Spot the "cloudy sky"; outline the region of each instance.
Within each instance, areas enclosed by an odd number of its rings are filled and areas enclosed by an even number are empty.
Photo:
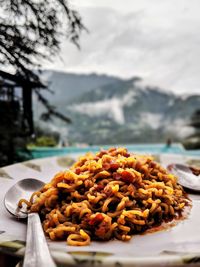
[[[200,15],[199,17],[200,4],[200,0],[91,0],[71,0],[71,4],[79,11],[87,28],[89,29],[90,33],[84,33],[81,37],[81,51],[77,50],[74,46],[63,38],[61,53],[62,60],[56,58],[54,62],[45,66],[52,69],[82,73],[88,73],[93,72],[110,74],[126,78],[138,75],[143,78],[145,84],[154,85],[159,86],[166,90],[171,90],[177,93],[200,93]]]

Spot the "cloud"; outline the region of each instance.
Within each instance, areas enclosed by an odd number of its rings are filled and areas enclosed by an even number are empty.
[[[187,125],[187,122],[183,119],[180,118],[175,120],[174,119],[173,123],[166,124],[166,131],[168,131],[174,133],[178,133],[179,138],[183,139],[195,133],[195,129],[192,127]],[[180,130],[181,128],[181,132]]]
[[[161,120],[163,120],[163,116],[160,114],[153,113],[149,112],[141,112],[140,115],[140,120],[141,124],[147,125],[151,127],[151,128],[155,130],[159,129],[159,127],[161,127],[163,121]]]
[[[136,92],[130,90],[128,93],[121,98],[114,97],[109,99],[105,99],[100,101],[93,102],[93,103],[89,102],[76,104],[69,107],[72,111],[75,111],[80,113],[85,114],[91,117],[100,117],[104,116],[113,120],[117,123],[120,124],[124,124],[125,122],[124,113],[124,109],[123,111],[124,106],[131,106],[135,101],[134,97],[136,96]]]
[[[199,74],[200,64],[200,52],[199,48],[200,38],[200,19],[199,12],[200,2],[197,0],[151,0],[127,0],[127,5],[122,5],[122,1],[115,0],[103,1],[98,0],[94,1],[88,0],[84,1],[76,0],[75,5],[79,10],[90,33],[84,33],[81,37],[81,50],[79,51],[71,44],[63,40],[61,56],[64,62],[56,61],[48,67],[69,71],[80,72],[94,72],[111,74],[123,77],[141,76],[147,84],[160,86],[167,90],[172,90],[178,93],[189,92],[200,92],[200,78]]]

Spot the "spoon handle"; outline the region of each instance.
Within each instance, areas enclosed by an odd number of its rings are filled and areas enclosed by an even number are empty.
[[[41,224],[39,216],[37,213],[32,213],[28,214],[28,225],[26,243],[25,255],[23,265],[23,267],[56,267],[56,266],[50,254],[44,233]]]

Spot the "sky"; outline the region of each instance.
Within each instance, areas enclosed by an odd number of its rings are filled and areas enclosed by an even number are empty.
[[[130,78],[134,76],[139,76],[143,79],[143,83],[161,88],[178,94],[193,93],[200,93],[200,15],[199,17],[200,4],[200,0],[110,0],[71,0],[70,3],[80,14],[86,27],[88,28],[89,33],[84,32],[81,36],[81,50],[79,50],[72,44],[64,38],[61,43],[61,49],[60,56],[56,57],[52,63],[44,65],[45,68],[60,70],[68,72],[85,73],[95,72],[118,76],[124,78]]]

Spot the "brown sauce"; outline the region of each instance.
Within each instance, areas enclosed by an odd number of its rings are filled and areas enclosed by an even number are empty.
[[[146,230],[145,232],[141,233],[141,235],[143,235],[156,232],[161,231],[167,230],[175,226],[182,221],[188,218],[189,215],[191,211],[192,205],[192,200],[187,196],[188,201],[189,201],[182,212],[178,214],[176,218],[174,218],[171,220],[162,222],[160,225],[154,226],[153,227]]]

